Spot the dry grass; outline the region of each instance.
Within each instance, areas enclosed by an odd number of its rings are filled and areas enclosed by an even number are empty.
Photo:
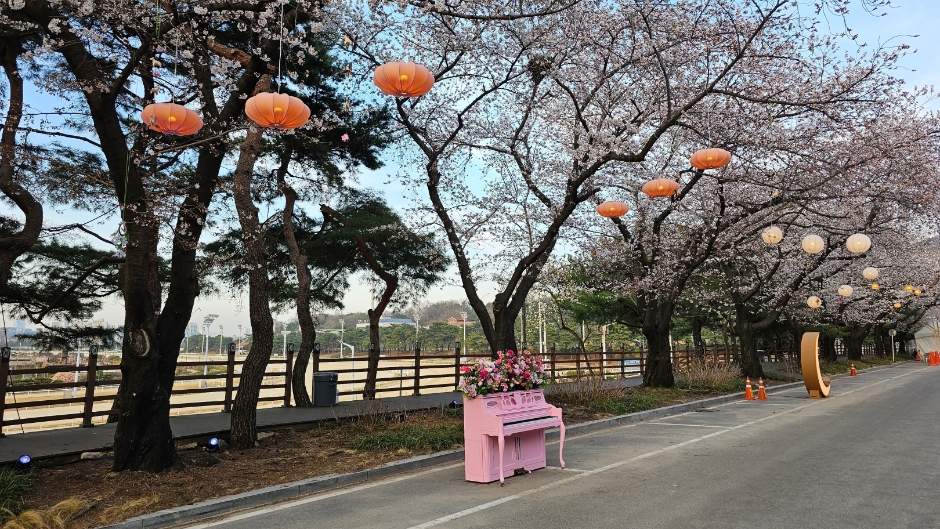
[[[702,390],[735,391],[743,390],[743,383],[740,368],[734,364],[717,362],[704,359],[694,359],[688,365],[679,367],[675,373],[677,387],[683,389]]]
[[[160,502],[159,496],[152,495],[134,500],[128,501],[122,504],[109,507],[103,511],[99,518],[101,524],[106,525],[127,519],[151,511],[150,507]]]
[[[3,525],[1,529],[65,529],[73,519],[88,511],[92,504],[79,498],[70,498],[56,504],[46,510],[28,510],[9,520]]]

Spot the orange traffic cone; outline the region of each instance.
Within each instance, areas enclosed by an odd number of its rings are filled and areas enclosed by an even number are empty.
[[[850,376],[857,376],[857,372],[853,362],[852,364],[851,362],[850,372]]]
[[[759,377],[758,388],[758,393],[757,400],[768,400],[765,391],[764,383],[763,382],[762,377]]]
[[[746,377],[746,388],[745,393],[744,400],[755,400],[752,391],[751,383],[749,377]]]

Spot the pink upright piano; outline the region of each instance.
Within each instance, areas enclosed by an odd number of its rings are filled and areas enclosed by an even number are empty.
[[[565,434],[565,427],[562,421],[562,409],[546,403],[542,389],[535,389],[492,394],[464,400],[465,468],[465,480],[486,483],[499,479],[502,484],[506,475],[511,476],[519,470],[532,471],[546,466],[545,428],[560,427],[559,459],[561,466],[566,466],[562,457]]]

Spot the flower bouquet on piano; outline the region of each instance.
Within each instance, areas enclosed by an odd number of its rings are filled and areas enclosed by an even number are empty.
[[[492,393],[535,389],[545,385],[546,372],[540,357],[533,355],[531,351],[524,351],[516,352],[509,350],[504,353],[501,351],[497,353],[497,358],[493,360],[482,359],[471,365],[461,367],[461,376],[459,382],[459,389],[467,398],[471,398]]]

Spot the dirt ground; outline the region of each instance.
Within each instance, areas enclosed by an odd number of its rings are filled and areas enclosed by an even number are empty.
[[[287,482],[329,474],[353,472],[429,452],[434,450],[354,450],[353,443],[363,436],[379,432],[393,431],[407,425],[424,429],[462,426],[462,410],[441,409],[403,414],[399,413],[362,416],[358,421],[326,422],[307,430],[280,430],[260,440],[257,447],[249,450],[208,453],[204,447],[179,446],[180,466],[159,474],[140,472],[111,473],[112,457],[108,452],[98,460],[38,469],[33,491],[26,502],[29,509],[45,509],[71,497],[90,502],[91,507],[67,525],[76,529],[83,529],[116,522],[138,515]],[[578,406],[569,406],[564,409],[565,422],[570,425],[613,415]],[[719,392],[682,391],[665,406],[715,396]]]

